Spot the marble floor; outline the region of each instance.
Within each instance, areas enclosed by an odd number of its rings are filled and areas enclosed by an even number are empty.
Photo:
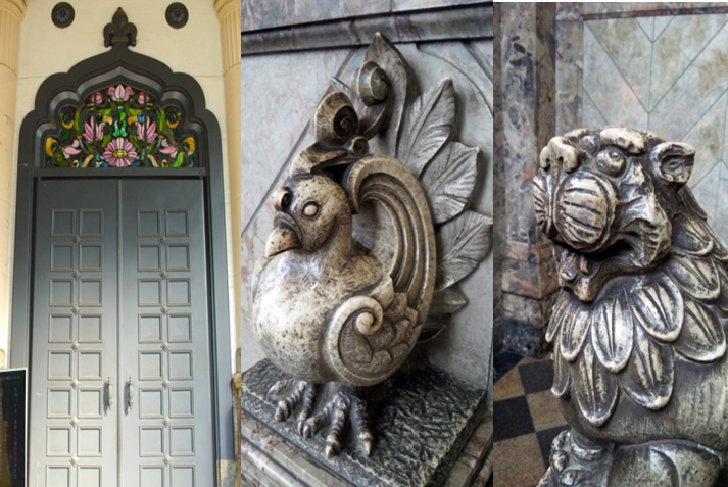
[[[494,398],[494,439],[493,454],[494,470],[493,475],[499,487],[531,487],[536,485],[546,470],[551,443],[554,437],[563,430],[568,429],[557,400],[551,393],[550,389],[553,377],[552,359],[541,359],[525,358],[496,381],[493,388]]]

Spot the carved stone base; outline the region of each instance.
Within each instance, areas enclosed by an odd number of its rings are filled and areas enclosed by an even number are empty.
[[[331,485],[384,486],[420,485],[462,487],[472,484],[483,465],[492,440],[492,422],[480,434],[472,434],[483,421],[487,411],[486,391],[473,388],[438,370],[428,367],[404,372],[393,381],[376,387],[383,398],[369,413],[375,440],[372,455],[368,458],[355,450],[345,449],[338,455],[330,459],[325,456],[325,438],[320,434],[305,441],[297,432],[293,421],[278,423],[274,420],[275,406],[265,400],[266,393],[273,384],[286,376],[275,368],[269,360],[264,359],[243,374],[241,391],[243,412],[242,427],[242,463],[243,477],[255,482],[250,485],[269,485],[324,486]],[[463,480],[450,484],[449,476]]]

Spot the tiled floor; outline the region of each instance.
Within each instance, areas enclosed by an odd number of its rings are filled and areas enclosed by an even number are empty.
[[[557,434],[568,428],[562,414],[557,400],[550,392],[553,375],[553,365],[550,359],[538,360],[526,358],[494,384],[494,445],[493,449],[494,471],[493,477],[497,480],[498,487],[530,487],[536,485],[546,470],[551,442]]]

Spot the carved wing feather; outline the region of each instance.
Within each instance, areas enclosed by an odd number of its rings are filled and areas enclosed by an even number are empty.
[[[375,228],[377,233],[383,232],[369,243],[369,250],[388,261],[395,292],[403,292],[407,297],[407,305],[418,312],[417,325],[423,325],[431,302],[435,281],[435,241],[431,215],[425,194],[419,182],[402,163],[392,157],[373,155],[359,160],[350,167],[346,180],[345,188],[354,212],[358,213],[353,232],[355,240],[364,228]],[[395,238],[381,238],[386,232]]]
[[[364,386],[381,382],[397,370],[416,344],[423,327],[432,299],[435,283],[435,241],[430,211],[423,191],[419,183],[398,160],[385,156],[374,155],[365,157],[352,164],[345,176],[343,185],[356,217],[353,221],[353,236],[356,244],[363,248],[379,262],[384,262],[382,284],[368,294],[351,297],[336,309],[328,327],[324,343],[328,363],[343,380],[353,385]]]

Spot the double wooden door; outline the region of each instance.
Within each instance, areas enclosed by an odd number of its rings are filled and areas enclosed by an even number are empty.
[[[214,484],[210,349],[203,188],[202,180],[59,180],[39,180],[37,191],[30,394],[30,485],[40,487],[96,487],[100,486],[203,487]]]

